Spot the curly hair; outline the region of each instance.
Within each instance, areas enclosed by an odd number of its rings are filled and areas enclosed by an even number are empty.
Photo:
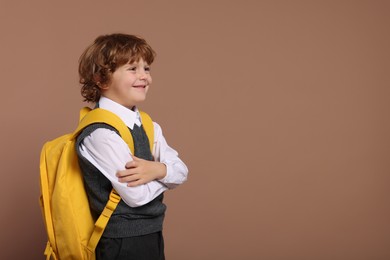
[[[128,63],[132,63],[139,60],[141,58],[150,65],[154,60],[156,54],[149,44],[143,39],[137,36],[124,34],[111,34],[97,37],[93,43],[81,54],[79,61],[79,81],[82,85],[81,90],[81,94],[86,102],[97,102],[101,95],[101,87],[109,83],[112,75],[118,67]]]

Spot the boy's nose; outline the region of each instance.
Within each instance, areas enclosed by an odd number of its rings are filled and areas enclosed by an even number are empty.
[[[141,71],[140,73],[139,71],[139,79],[146,79],[147,75],[146,75],[145,71]]]

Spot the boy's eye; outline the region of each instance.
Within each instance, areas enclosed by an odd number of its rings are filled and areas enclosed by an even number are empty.
[[[129,70],[133,71],[137,70],[136,69],[135,65],[134,67],[129,67]]]
[[[150,72],[151,68],[148,66],[144,68],[145,71]]]

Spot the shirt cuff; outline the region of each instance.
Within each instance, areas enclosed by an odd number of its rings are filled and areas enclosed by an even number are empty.
[[[173,169],[169,164],[162,162],[166,167],[166,176],[158,181],[163,184],[169,189],[172,189],[178,186],[178,184],[172,182],[171,178]]]

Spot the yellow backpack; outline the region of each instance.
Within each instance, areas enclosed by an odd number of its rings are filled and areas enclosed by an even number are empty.
[[[115,128],[134,154],[134,143],[130,132],[122,120],[114,114],[101,108],[94,109],[84,108],[80,112],[80,121],[76,130],[72,133],[64,135],[44,144],[41,152],[40,163],[40,178],[41,190],[40,203],[48,237],[48,241],[44,254],[47,260],[53,259],[58,260],[90,260],[95,259],[94,251],[113,212],[120,201],[120,197],[113,189],[103,212],[95,223],[93,219],[89,207],[88,198],[84,188],[83,177],[79,166],[75,144],[77,136],[87,126],[94,123],[105,123]],[[151,119],[146,113],[141,112],[142,123],[149,140],[151,150],[153,149],[154,127]]]

